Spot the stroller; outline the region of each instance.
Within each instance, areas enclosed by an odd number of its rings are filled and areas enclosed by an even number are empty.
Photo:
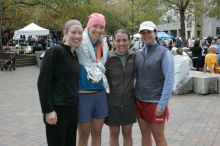
[[[12,53],[8,59],[6,60],[5,61],[2,67],[1,68],[2,72],[4,69],[7,70],[9,69],[10,72],[12,69],[15,70],[15,65],[17,53]]]

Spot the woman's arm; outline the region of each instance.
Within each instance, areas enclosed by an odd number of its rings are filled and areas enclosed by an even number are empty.
[[[53,111],[54,111],[53,104],[52,106],[51,99],[51,94],[50,94],[52,86],[51,83],[52,83],[53,71],[53,65],[54,67],[53,60],[53,49],[48,49],[50,50],[47,50],[44,57],[42,61],[40,72],[37,85],[38,85],[39,96],[42,110],[43,113],[49,113]]]
[[[167,50],[165,54],[163,59],[162,66],[163,72],[165,79],[162,92],[161,98],[157,106],[157,108],[161,109],[163,112],[168,102],[171,95],[173,89],[174,79],[174,63],[172,54]]]

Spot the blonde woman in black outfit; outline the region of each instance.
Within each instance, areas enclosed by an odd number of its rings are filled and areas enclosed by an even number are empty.
[[[109,111],[108,116],[106,119],[106,123],[109,127],[110,133],[110,146],[119,146],[119,138],[120,130],[122,131],[123,139],[124,146],[133,146],[132,133],[132,126],[136,121],[135,107],[134,100],[134,54],[128,51],[130,44],[130,37],[128,31],[120,29],[115,32],[114,37],[114,44],[116,48],[115,50],[111,50],[108,54],[108,59],[106,63],[106,73],[110,88],[110,92],[108,96]]]
[[[76,146],[77,117],[78,96],[79,76],[79,68],[78,59],[74,49],[78,48],[82,41],[82,37],[83,29],[81,23],[77,20],[70,20],[65,23],[63,32],[64,36],[64,43],[60,45],[54,46],[48,50],[47,50],[43,59],[39,77],[38,82],[38,87],[41,106],[44,117],[44,121],[46,126],[46,134],[48,146]]]

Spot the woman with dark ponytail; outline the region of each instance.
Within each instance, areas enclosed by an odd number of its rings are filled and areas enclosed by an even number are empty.
[[[111,50],[108,54],[108,58],[106,64],[106,74],[110,87],[111,92],[108,95],[108,105],[109,109],[108,116],[105,122],[109,126],[110,134],[110,138],[109,142],[110,146],[119,146],[119,138],[120,130],[122,131],[123,139],[124,146],[133,146],[132,133],[132,126],[136,121],[135,109],[134,94],[134,54],[128,50],[130,45],[130,36],[127,30],[120,29],[115,32],[114,37],[114,41],[115,50]]]

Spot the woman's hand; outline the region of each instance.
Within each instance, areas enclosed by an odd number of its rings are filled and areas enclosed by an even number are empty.
[[[57,115],[55,111],[48,113],[46,113],[45,117],[46,115],[46,122],[51,125],[56,125],[58,118],[57,120]]]
[[[160,108],[156,108],[155,112],[155,116],[158,117],[160,117],[163,113],[163,112]]]

